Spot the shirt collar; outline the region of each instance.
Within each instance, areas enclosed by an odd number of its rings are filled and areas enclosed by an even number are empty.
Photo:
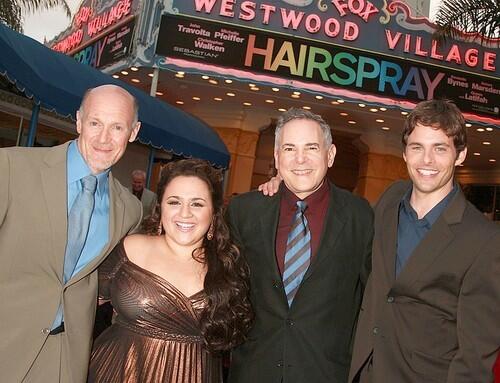
[[[82,156],[80,152],[77,143],[77,139],[71,142],[68,148],[67,155],[67,179],[68,185],[74,182],[76,182],[87,176],[93,174]],[[107,181],[108,179],[110,169],[108,169],[96,175],[97,181],[97,192],[100,197],[106,192],[108,183]]]
[[[304,199],[307,203],[308,208],[314,208],[319,202],[319,201],[328,196],[330,190],[329,181],[325,178],[322,184],[319,189],[314,192]],[[302,199],[296,196],[293,192],[289,190],[283,182],[282,185],[282,195],[285,200],[287,205],[292,209],[296,209],[296,202]]]
[[[407,190],[404,195],[401,202],[401,206],[404,210],[407,215],[417,222],[431,226],[435,223],[450,201],[457,192],[458,188],[457,184],[455,183],[452,190],[437,204],[421,219],[418,219],[417,214],[413,208],[410,203],[410,199],[412,191],[412,186]]]

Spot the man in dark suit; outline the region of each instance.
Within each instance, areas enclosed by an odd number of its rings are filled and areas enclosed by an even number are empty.
[[[373,247],[372,272],[365,292],[357,329],[349,381],[389,383],[484,383],[493,381],[492,367],[500,345],[499,317],[500,303],[500,227],[488,220],[466,200],[460,188],[454,181],[454,169],[466,159],[466,131],[464,117],[452,102],[433,100],[419,103],[408,117],[403,132],[404,157],[411,181],[400,181],[389,187],[379,201],[375,210],[375,233]]]
[[[76,140],[51,148],[0,148],[0,258],[0,378],[1,382],[80,383],[86,382],[97,296],[97,267],[120,240],[140,223],[141,203],[113,177],[110,168],[122,157],[128,142],[134,140],[140,127],[137,117],[137,104],[133,96],[119,86],[105,85],[89,90],[85,95],[77,115],[76,129],[80,136]]]
[[[364,286],[369,272],[372,234],[372,211],[367,202],[335,186],[326,179],[327,170],[334,162],[336,149],[332,142],[330,127],[321,117],[301,109],[290,109],[279,118],[275,135],[275,163],[284,183],[276,195],[268,197],[257,191],[235,196],[228,206],[228,219],[232,234],[249,263],[251,278],[251,299],[255,313],[255,322],[246,342],[234,350],[229,373],[229,383],[339,383],[347,381],[354,330]]]

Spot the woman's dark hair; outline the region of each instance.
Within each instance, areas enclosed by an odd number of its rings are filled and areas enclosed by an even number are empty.
[[[181,176],[189,176],[196,177],[205,182],[210,192],[213,208],[213,240],[208,240],[206,234],[203,241],[202,249],[198,249],[193,252],[193,259],[206,263],[207,271],[204,282],[204,290],[207,296],[207,305],[201,316],[201,328],[207,348],[212,351],[220,351],[229,349],[243,342],[252,322],[253,314],[249,299],[249,268],[244,258],[231,240],[229,230],[223,216],[223,208],[222,172],[212,167],[207,161],[196,159],[188,159],[168,163],[162,170],[158,188],[158,203],[150,217],[146,218],[143,224],[143,229],[146,234],[157,235],[160,224],[161,210],[161,204],[166,187],[174,178]]]

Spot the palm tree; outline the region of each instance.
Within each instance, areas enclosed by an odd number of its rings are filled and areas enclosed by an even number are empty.
[[[481,41],[488,39],[500,37],[500,0],[442,0],[437,12],[435,21],[438,27],[435,36],[444,39],[448,37],[455,38],[462,32],[471,33],[477,33],[481,35]]]
[[[27,12],[32,13],[36,11],[55,8],[61,6],[68,17],[71,17],[71,12],[66,0],[0,0],[0,22],[4,23],[17,31],[22,32],[23,15]]]

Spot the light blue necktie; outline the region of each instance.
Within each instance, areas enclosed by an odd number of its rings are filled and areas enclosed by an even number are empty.
[[[309,266],[311,255],[311,236],[307,219],[304,214],[307,204],[305,201],[297,201],[297,210],[295,214],[290,232],[288,235],[285,256],[285,260],[283,276],[283,283],[289,306],[291,306],[296,293]]]
[[[71,278],[82,252],[87,236],[91,218],[94,207],[94,195],[97,184],[97,178],[92,175],[84,177],[81,181],[82,185],[82,189],[75,199],[70,211],[68,218],[68,230],[64,264],[64,284]]]

